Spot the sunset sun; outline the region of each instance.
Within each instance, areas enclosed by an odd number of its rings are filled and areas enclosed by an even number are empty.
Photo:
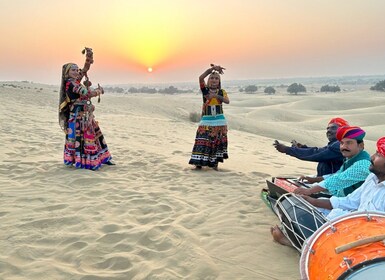
[[[150,73],[154,70],[150,67],[148,67],[147,71]]]

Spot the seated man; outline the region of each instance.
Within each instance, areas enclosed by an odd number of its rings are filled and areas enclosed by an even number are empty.
[[[348,125],[347,121],[341,118],[334,118],[330,120],[326,129],[326,135],[329,141],[325,147],[308,147],[299,143],[294,140],[292,142],[293,145],[290,147],[280,143],[277,140],[274,145],[277,150],[282,153],[285,153],[298,159],[307,161],[318,162],[317,169],[317,176],[321,176],[334,173],[339,170],[342,165],[343,161],[343,156],[340,151],[339,143],[336,137],[336,132],[339,127]]]
[[[361,187],[360,187],[346,197],[336,197],[334,196],[329,199],[321,198],[318,199],[307,196],[301,196],[314,206],[322,208],[321,212],[326,209],[329,213],[325,217],[330,220],[353,211],[381,211],[385,212],[385,137],[381,137],[377,142],[377,152],[371,156],[371,164],[369,168],[370,173]],[[276,226],[271,228],[271,233],[275,241],[279,242],[281,244],[291,246],[291,243],[278,226]]]
[[[310,194],[328,191],[331,195],[341,197],[349,194],[361,185],[369,174],[370,156],[364,149],[364,144],[363,139],[365,135],[365,131],[358,127],[350,126],[346,126],[342,127],[339,127],[337,131],[336,136],[340,143],[340,148],[341,152],[346,159],[340,169],[336,173],[315,178],[301,177],[307,179],[309,183],[318,182],[318,184],[314,185],[310,188],[299,188],[294,191],[294,193],[299,194],[312,195]]]

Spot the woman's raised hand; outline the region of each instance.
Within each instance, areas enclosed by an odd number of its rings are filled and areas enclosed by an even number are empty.
[[[224,74],[223,70],[227,70],[225,68],[219,65],[210,64],[210,65],[212,68],[212,69],[216,71],[220,74]]]
[[[86,54],[86,62],[90,64],[92,64],[94,62],[93,57],[93,53],[92,48],[85,47],[82,52],[84,54]]]

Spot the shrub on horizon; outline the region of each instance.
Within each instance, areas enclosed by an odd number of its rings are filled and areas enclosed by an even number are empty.
[[[270,95],[271,94],[275,94],[276,92],[276,90],[271,86],[269,86],[265,88],[264,93],[266,93]]]
[[[377,91],[385,91],[385,80],[377,82],[374,86],[370,87],[370,90]]]
[[[196,112],[190,112],[189,117],[190,121],[195,123],[200,122],[201,118],[201,114]]]
[[[306,92],[306,87],[301,84],[294,83],[292,84],[287,88],[287,92],[292,93],[294,93],[296,96],[298,92]]]
[[[250,85],[248,86],[243,90],[247,93],[255,93],[258,89],[259,88],[255,85]]]
[[[337,85],[338,86],[333,86],[325,85],[321,87],[320,91],[323,92],[334,92],[341,91],[340,87]]]

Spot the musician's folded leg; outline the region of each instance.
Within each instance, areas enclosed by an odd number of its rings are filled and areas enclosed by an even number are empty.
[[[275,225],[273,228],[272,226],[270,230],[274,240],[275,241],[283,245],[288,246],[292,246],[291,242],[289,240],[284,234],[282,230],[280,229],[278,225]]]

